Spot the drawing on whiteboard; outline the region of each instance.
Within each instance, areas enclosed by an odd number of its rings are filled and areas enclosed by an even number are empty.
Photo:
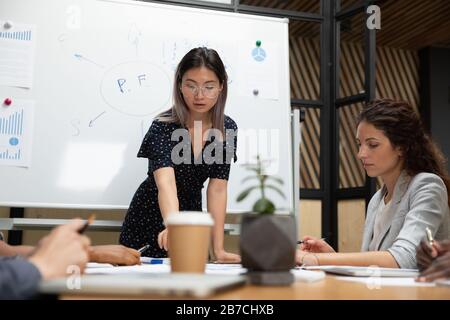
[[[180,40],[167,40],[163,42],[163,63],[167,65],[171,70],[175,72],[178,64],[181,59],[192,47],[207,46],[207,43],[202,43],[200,44],[196,42],[194,46],[194,42],[187,39]]]
[[[0,112],[0,165],[30,167],[31,146],[33,119],[33,111],[34,103],[29,101],[14,99],[12,104],[6,108],[2,108]]]
[[[252,53],[251,53],[254,60],[260,62],[265,60],[266,58],[266,54],[265,50],[258,46],[259,47],[255,47],[252,51]]]
[[[183,39],[165,40],[163,43],[163,62],[167,67],[175,72],[176,68],[179,63],[181,59],[187,52],[193,48],[200,47],[214,48],[219,54],[224,64],[228,77],[228,85],[233,81],[234,75],[228,56],[228,51],[223,49],[223,45],[209,41],[201,40],[190,40],[185,38]]]
[[[80,135],[80,131],[79,126],[81,125],[81,121],[78,119],[74,119],[70,122],[71,124],[75,130],[75,131],[72,135],[72,136],[76,137],[74,136],[78,136]]]
[[[58,37],[58,41],[61,43],[62,43],[67,40],[67,34],[63,33],[64,34],[60,34]]]
[[[169,76],[163,69],[152,63],[145,61],[129,61],[113,66],[106,71],[101,82],[100,92],[104,102],[117,111],[127,115],[136,116],[148,116],[152,114],[160,112],[166,109],[171,95],[171,84]]]
[[[89,127],[93,127],[94,122],[104,114],[107,112],[105,111],[103,111],[103,112],[96,116],[96,117],[89,121]]]
[[[136,24],[133,24],[130,29],[128,35],[128,40],[132,46],[133,45],[135,48],[135,52],[137,58],[138,56],[138,49],[140,38],[142,35],[141,31],[139,29]]]
[[[75,58],[76,58],[81,61],[86,61],[95,65],[101,68],[103,68],[105,67],[97,63],[92,60],[87,58],[80,54],[76,53],[74,54]]]

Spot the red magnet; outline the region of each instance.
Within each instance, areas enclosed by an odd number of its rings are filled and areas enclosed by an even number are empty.
[[[10,98],[6,98],[4,101],[4,104],[8,106],[11,105],[12,101]]]

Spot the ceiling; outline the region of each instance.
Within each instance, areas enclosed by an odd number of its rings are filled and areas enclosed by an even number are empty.
[[[382,46],[415,50],[430,46],[446,47],[450,48],[450,0],[385,0],[380,3],[381,15],[381,29],[377,33],[377,45]],[[240,0],[240,4],[313,13],[320,13],[320,0]],[[361,42],[363,39],[365,20],[362,12],[341,24],[341,41]],[[290,20],[290,36],[317,37],[320,31],[320,26],[316,23]],[[341,8],[346,9],[362,0],[342,0]]]

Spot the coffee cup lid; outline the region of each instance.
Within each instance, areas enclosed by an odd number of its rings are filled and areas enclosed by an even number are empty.
[[[186,212],[173,213],[168,216],[166,220],[166,225],[203,225],[212,226],[214,223],[212,218],[210,214],[206,212],[190,212],[186,211]]]

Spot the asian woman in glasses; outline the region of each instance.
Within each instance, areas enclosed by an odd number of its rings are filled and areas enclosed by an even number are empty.
[[[137,157],[148,158],[148,176],[137,190],[132,200],[123,224],[120,237],[120,244],[137,249],[149,245],[141,255],[155,257],[166,257],[169,249],[168,230],[164,223],[168,215],[182,211],[202,211],[202,190],[204,182],[209,178],[207,189],[207,208],[214,220],[212,239],[214,258],[219,262],[240,262],[240,256],[224,251],[224,226],[227,198],[227,182],[229,175],[231,162],[236,161],[237,125],[232,119],[224,114],[227,97],[227,74],[223,63],[216,50],[200,47],[191,50],[182,58],[176,69],[173,87],[173,106],[155,118],[142,143]]]

